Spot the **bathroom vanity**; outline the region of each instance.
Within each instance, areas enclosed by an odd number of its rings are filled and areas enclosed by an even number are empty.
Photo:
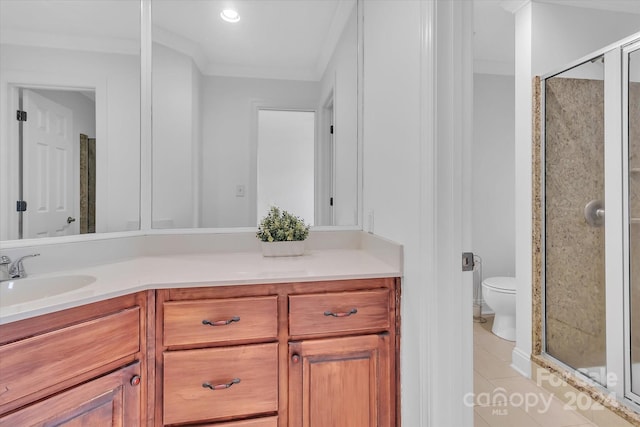
[[[147,370],[147,299],[152,297],[152,293],[142,292],[28,319],[0,326],[0,414],[0,426],[53,425],[140,425],[145,416],[145,408],[142,403],[147,396],[148,379]]]
[[[118,262],[73,270],[73,274],[97,278],[85,288],[0,309],[0,426],[30,425],[52,422],[57,425],[208,425],[224,427],[293,427],[315,425],[342,425],[347,419],[350,427],[399,426],[399,380],[400,269],[362,248],[309,250],[301,257],[268,260],[255,251],[248,252],[141,256]],[[69,271],[59,272],[71,278]]]

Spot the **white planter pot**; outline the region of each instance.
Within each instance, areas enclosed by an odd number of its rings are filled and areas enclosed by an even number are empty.
[[[262,242],[262,250],[263,256],[268,257],[298,256],[303,255],[304,251],[304,241],[282,241],[280,242]]]

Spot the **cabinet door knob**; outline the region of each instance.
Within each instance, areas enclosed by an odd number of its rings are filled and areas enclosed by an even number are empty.
[[[203,383],[202,386],[204,388],[208,388],[214,391],[226,389],[231,387],[235,384],[237,384],[241,382],[240,378],[235,378],[230,381],[231,382],[221,384],[217,384],[213,385],[208,382]]]
[[[295,354],[291,356],[292,363],[296,364],[299,363],[300,359],[300,356],[297,354]]]
[[[141,377],[138,375],[134,375],[130,380],[130,384],[133,386],[137,386],[139,385],[141,381]]]
[[[227,320],[213,321],[214,322],[207,320],[202,320],[202,324],[204,325],[215,326],[223,326],[228,325],[234,322],[238,322],[240,321],[240,317],[239,316],[235,316]]]
[[[340,317],[347,317],[357,313],[357,308],[353,308],[347,312],[339,312],[325,311],[324,314],[325,316]]]

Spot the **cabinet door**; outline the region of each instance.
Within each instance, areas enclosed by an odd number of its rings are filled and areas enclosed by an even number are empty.
[[[392,412],[395,405],[395,392],[392,393],[392,366],[390,358],[390,346],[388,334],[381,334],[341,338],[292,342],[289,346],[289,427],[391,427],[393,418]]]
[[[107,426],[128,427],[141,425],[140,414],[141,407],[140,396],[141,387],[137,382],[131,380],[140,375],[140,364],[136,363],[112,373],[66,391],[0,418],[0,427],[31,426],[63,426],[67,427],[86,426]]]

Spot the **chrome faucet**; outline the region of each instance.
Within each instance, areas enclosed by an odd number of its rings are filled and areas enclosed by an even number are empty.
[[[11,259],[7,256],[2,255],[4,256],[0,256],[0,281],[10,280],[9,271],[9,264],[11,263]]]
[[[23,260],[26,258],[39,256],[41,254],[32,254],[28,255],[25,255],[17,259],[16,261],[12,262],[8,268],[9,279],[24,278],[28,276],[24,268],[23,264]],[[3,257],[3,261],[5,258],[10,261],[7,257]]]

